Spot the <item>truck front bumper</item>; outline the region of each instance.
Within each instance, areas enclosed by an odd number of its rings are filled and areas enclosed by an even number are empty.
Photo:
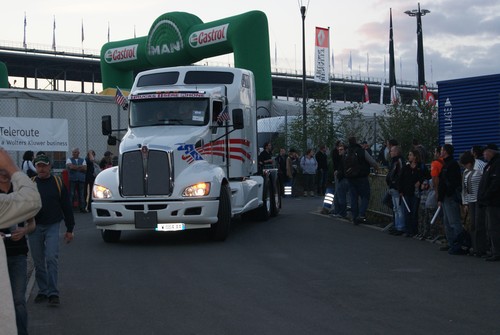
[[[218,221],[217,217],[219,201],[214,199],[210,200],[202,200],[152,202],[144,201],[139,202],[125,201],[118,201],[110,202],[93,200],[92,205],[92,213],[94,222],[98,229],[117,230],[152,230],[156,229],[156,225],[182,223],[185,229],[207,228]]]

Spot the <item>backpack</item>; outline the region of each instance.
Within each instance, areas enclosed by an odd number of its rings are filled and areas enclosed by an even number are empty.
[[[361,175],[361,165],[360,158],[358,155],[358,150],[355,149],[357,148],[348,148],[346,154],[344,158],[344,173],[347,178],[355,178]]]

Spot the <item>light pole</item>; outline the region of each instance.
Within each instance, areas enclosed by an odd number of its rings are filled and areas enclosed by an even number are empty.
[[[303,154],[307,149],[307,126],[306,128],[307,120],[307,104],[306,81],[306,65],[305,42],[305,27],[306,7],[301,5],[300,10],[302,18],[302,69],[303,67],[302,83],[303,108]]]
[[[417,17],[417,55],[418,75],[418,79],[419,91],[425,83],[424,57],[423,44],[423,39],[422,24],[421,17],[431,12],[426,9],[420,9],[420,3],[418,3],[418,9],[416,9],[405,11],[405,15],[406,14],[412,17]]]

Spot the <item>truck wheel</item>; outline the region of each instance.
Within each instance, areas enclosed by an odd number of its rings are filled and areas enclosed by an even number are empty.
[[[265,176],[264,178],[263,191],[263,203],[262,207],[258,208],[256,214],[257,212],[257,219],[260,221],[267,221],[271,215],[272,198],[270,181],[269,176]]]
[[[217,223],[213,224],[210,229],[211,229],[211,236],[212,240],[219,241],[224,241],[229,234],[230,227],[231,221],[231,211],[230,192],[229,188],[227,184],[221,186],[221,190],[219,202],[218,213],[218,219]]]
[[[278,215],[281,208],[281,199],[280,184],[278,178],[272,178],[275,180],[273,180],[271,189],[270,206],[271,210],[270,211],[270,216],[275,217]]]
[[[117,230],[107,230],[103,229],[102,231],[101,229],[101,234],[104,241],[108,243],[115,243],[119,242],[121,235],[121,231]]]

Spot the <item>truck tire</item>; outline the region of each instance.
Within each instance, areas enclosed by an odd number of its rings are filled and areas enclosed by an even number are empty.
[[[272,201],[271,187],[270,183],[270,179],[268,175],[264,176],[264,177],[262,201],[263,201],[263,205],[259,208],[256,211],[257,219],[260,221],[267,221],[271,215]]]
[[[108,230],[104,229],[102,230],[101,231],[101,235],[103,240],[108,243],[115,243],[119,242],[121,235],[121,231],[117,230]]]
[[[217,241],[224,241],[229,234],[230,227],[231,221],[231,212],[230,191],[228,186],[229,185],[225,184],[221,186],[221,191],[219,200],[218,215],[218,219],[217,223],[213,224],[210,229],[211,229],[211,236],[212,240]]]
[[[273,175],[270,180],[272,181],[270,189],[271,196],[270,199],[270,215],[271,217],[275,217],[278,215],[281,208],[281,191],[279,180],[277,176],[278,175]]]

